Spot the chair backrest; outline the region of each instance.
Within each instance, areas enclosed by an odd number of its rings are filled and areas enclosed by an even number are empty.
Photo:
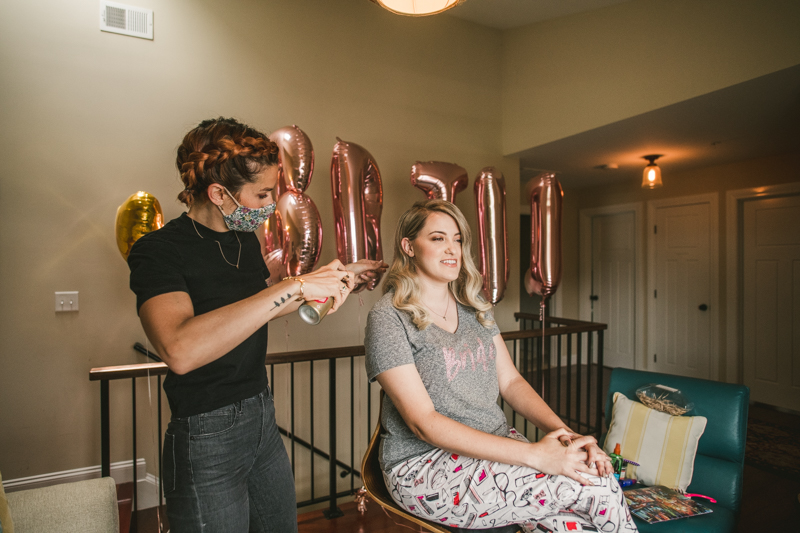
[[[377,424],[362,462],[361,473],[362,482],[369,496],[383,508],[434,533],[451,533],[451,530],[415,516],[402,509],[392,498],[386,486],[379,460],[380,437],[384,430],[381,419],[385,391],[380,392],[380,405]]]
[[[412,522],[433,533],[458,533],[468,531],[464,529],[437,524],[420,518],[402,509],[392,498],[386,486],[379,460],[380,436],[385,432],[381,420],[385,393],[381,389],[380,396],[380,405],[377,424],[362,462],[361,478],[368,495],[377,503],[385,509],[403,518]],[[519,533],[519,526],[509,525],[502,527],[479,530],[483,533]]]
[[[637,400],[635,391],[640,387],[651,383],[660,384],[679,389],[695,404],[695,408],[687,416],[705,416],[708,420],[706,429],[699,442],[692,481],[686,491],[712,496],[723,506],[737,512],[740,506],[749,401],[749,388],[745,386],[652,372],[616,368],[612,371],[605,413],[607,427],[611,420],[614,392],[620,392],[632,400]]]

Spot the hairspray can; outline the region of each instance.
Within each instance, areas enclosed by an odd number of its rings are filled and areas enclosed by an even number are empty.
[[[324,299],[306,301],[299,307],[298,312],[301,318],[307,323],[311,325],[318,325],[331,308],[334,302],[332,296]]]

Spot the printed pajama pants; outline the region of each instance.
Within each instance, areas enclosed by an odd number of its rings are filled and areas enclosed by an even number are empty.
[[[437,449],[399,464],[388,473],[384,472],[384,478],[394,500],[410,513],[428,520],[466,529],[483,529],[515,524],[536,522],[549,517],[554,517],[563,511],[569,511],[587,520],[600,532],[637,532],[620,486],[614,477],[587,476],[595,486],[584,486],[565,476],[543,474],[531,468],[509,465],[461,456]],[[528,442],[526,438],[511,428],[509,437]]]

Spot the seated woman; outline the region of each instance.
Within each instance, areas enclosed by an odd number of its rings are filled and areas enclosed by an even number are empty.
[[[386,277],[383,296],[369,314],[366,332],[366,368],[370,381],[377,380],[385,392],[382,420],[386,432],[381,441],[380,455],[384,478],[394,500],[411,514],[430,520],[467,529],[483,529],[539,520],[566,510],[579,514],[604,532],[636,531],[621,490],[612,473],[610,460],[592,437],[575,435],[518,373],[491,315],[491,307],[479,294],[483,283],[470,255],[470,231],[462,212],[451,202],[432,200],[418,203],[401,216],[396,232],[394,261]],[[514,409],[546,434],[539,442],[532,443],[507,425],[506,417],[497,403],[498,394]]]

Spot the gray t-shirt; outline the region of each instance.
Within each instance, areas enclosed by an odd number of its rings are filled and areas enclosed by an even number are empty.
[[[433,324],[423,331],[416,327],[408,314],[395,308],[392,303],[393,292],[389,291],[377,302],[368,315],[365,343],[367,376],[371,382],[382,372],[401,365],[414,364],[438,413],[483,432],[504,436],[508,434],[506,417],[497,403],[499,388],[496,367],[496,351],[492,338],[500,332],[497,326],[486,328],[478,322],[474,309],[458,304],[458,328],[455,333],[450,333]],[[387,471],[404,460],[426,453],[435,447],[417,438],[408,427],[387,394],[383,403],[382,421],[386,431],[381,442],[380,459],[382,468]]]

